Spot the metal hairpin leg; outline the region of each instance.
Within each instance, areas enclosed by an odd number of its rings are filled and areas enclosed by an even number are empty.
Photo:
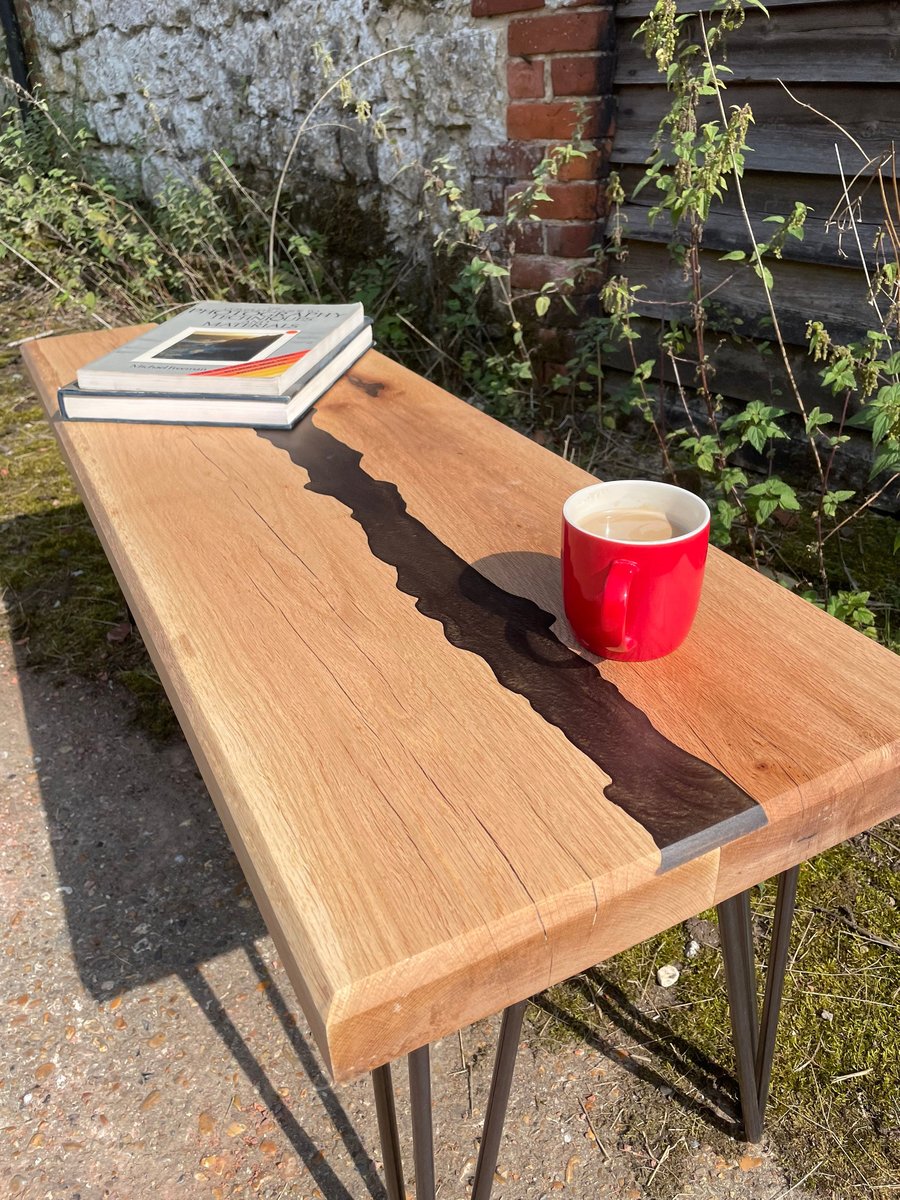
[[[371,1071],[386,1188],[388,1200],[405,1200],[405,1189],[390,1063]]]
[[[774,1050],[788,954],[790,931],[795,904],[799,867],[793,867],[779,876],[765,993],[761,1021],[758,1012],[755,961],[749,897],[749,892],[743,892],[717,906],[736,1060],[744,1133],[749,1142],[758,1142],[762,1138],[764,1113],[768,1096]]]
[[[504,1010],[471,1200],[489,1200],[510,1092],[519,1039],[527,1000]],[[416,1200],[435,1200],[435,1177],[431,1096],[430,1047],[426,1045],[408,1055]],[[390,1063],[372,1072],[372,1077],[388,1200],[406,1200]]]
[[[523,1001],[508,1008],[504,1011],[473,1186],[472,1200],[489,1200],[493,1182],[512,1081],[518,1046],[527,1001]]]
[[[416,1200],[435,1200],[435,1177],[431,1097],[430,1047],[427,1045],[409,1054],[408,1061],[412,1123]]]
[[[430,1049],[427,1045],[409,1054],[408,1059],[416,1196],[418,1200],[435,1200],[435,1180],[431,1100]],[[386,1188],[389,1200],[405,1200],[406,1195],[390,1063],[373,1071],[372,1077]]]

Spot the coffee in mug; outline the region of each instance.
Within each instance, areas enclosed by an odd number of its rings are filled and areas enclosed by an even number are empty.
[[[564,607],[575,635],[586,648],[609,659],[640,661],[662,657],[676,649],[688,634],[698,606],[707,551],[710,514],[703,500],[686,490],[664,483],[639,479],[592,484],[569,497],[564,506],[562,558]]]
[[[648,508],[599,508],[582,513],[577,519],[578,527],[589,533],[619,541],[636,542],[652,542],[663,541],[682,536],[688,532],[688,526],[663,510]]]

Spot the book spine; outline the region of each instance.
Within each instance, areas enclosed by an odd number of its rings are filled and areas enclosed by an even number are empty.
[[[63,387],[57,389],[57,398],[60,414],[63,419],[68,419],[68,415],[65,404],[65,393]]]

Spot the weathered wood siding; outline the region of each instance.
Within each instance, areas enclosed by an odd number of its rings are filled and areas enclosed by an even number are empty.
[[[817,374],[804,360],[806,320],[822,319],[838,340],[857,338],[875,324],[853,230],[836,228],[830,219],[842,203],[841,165],[849,182],[865,165],[865,156],[879,154],[900,141],[900,8],[899,0],[768,0],[770,18],[751,10],[743,28],[729,36],[726,62],[731,69],[725,105],[750,103],[754,116],[743,186],[752,226],[761,239],[771,236],[775,225],[763,223],[767,215],[789,215],[796,200],[811,207],[803,242],[789,239],[782,262],[774,264],[776,309],[807,389],[816,392]],[[654,133],[669,101],[665,85],[635,32],[652,7],[651,0],[619,0],[617,7],[617,127],[612,158],[629,194],[642,174]],[[730,275],[734,277],[716,293],[713,320],[726,327],[737,318],[742,332],[762,340],[771,334],[764,293],[753,275],[739,264],[719,262],[724,251],[749,248],[746,228],[733,189],[712,215],[705,231],[703,262],[708,291]],[[647,215],[657,196],[651,185],[625,206],[629,255],[626,271],[632,281],[646,284],[639,309],[646,314],[647,355],[658,319],[686,315],[686,285],[667,248],[672,236],[667,216],[651,224]],[[736,398],[769,397],[788,402],[778,355],[764,355],[752,344],[727,352],[716,386]],[[863,254],[871,267],[876,259],[874,241],[882,208],[873,179],[862,200],[858,225]],[[783,81],[800,100],[843,125],[859,143],[864,154],[822,117],[794,102],[778,81]],[[709,10],[712,0],[678,1],[679,11]],[[713,98],[701,119],[719,118]]]

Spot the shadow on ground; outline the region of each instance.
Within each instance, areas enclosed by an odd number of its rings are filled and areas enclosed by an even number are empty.
[[[534,1006],[564,1026],[634,1078],[652,1086],[688,1113],[701,1119],[707,1126],[739,1141],[743,1132],[736,1079],[694,1044],[674,1033],[664,1020],[658,1020],[641,1011],[626,994],[597,967],[568,984],[582,994],[587,1005],[594,1006],[616,1031],[646,1049],[651,1048],[658,1062],[667,1064],[674,1077],[689,1087],[678,1086],[652,1066],[647,1065],[631,1055],[623,1055],[619,1045],[602,1036],[597,1029],[543,995],[533,999]]]
[[[247,955],[247,985],[261,985],[286,1038],[373,1200],[382,1200],[385,1194],[373,1163],[270,974],[256,944],[267,932],[188,748],[180,737],[156,744],[123,721],[121,688],[50,683],[46,674],[40,677],[19,662],[18,676],[75,965],[86,990],[98,1002],[173,975],[179,976],[306,1166],[326,1200],[355,1200],[280,1095],[202,972],[205,962],[239,948]]]

